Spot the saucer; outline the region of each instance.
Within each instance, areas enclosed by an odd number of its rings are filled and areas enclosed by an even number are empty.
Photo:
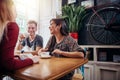
[[[51,58],[51,55],[41,55],[40,58],[47,59],[47,58]]]

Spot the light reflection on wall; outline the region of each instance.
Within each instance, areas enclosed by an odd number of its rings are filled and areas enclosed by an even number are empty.
[[[20,33],[26,33],[27,32],[26,29],[26,25],[28,20],[33,20],[38,21],[39,19],[39,0],[13,0],[15,4],[17,12],[17,17],[16,21],[18,24],[20,28]]]

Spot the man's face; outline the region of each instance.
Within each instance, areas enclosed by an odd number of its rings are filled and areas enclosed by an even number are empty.
[[[35,35],[35,33],[37,30],[37,26],[33,23],[29,24],[28,25],[28,33],[31,35]]]

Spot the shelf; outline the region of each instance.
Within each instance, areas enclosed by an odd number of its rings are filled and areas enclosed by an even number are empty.
[[[94,62],[98,65],[105,65],[103,66],[108,65],[110,65],[113,66],[111,65],[116,66],[120,66],[120,63],[110,62],[102,62],[104,61],[100,62],[102,61],[96,61],[98,62]]]
[[[86,49],[89,54],[88,57],[89,60],[93,61],[97,61],[110,62],[120,62],[120,58],[119,60],[120,56],[120,45],[80,45],[80,47],[83,47],[81,48]]]
[[[120,45],[80,45],[80,47],[81,47],[87,51],[88,53],[89,51],[89,56],[92,56],[88,58],[89,60],[87,64],[85,64],[85,78],[89,80],[120,80],[120,77],[117,75],[120,75]],[[97,76],[94,76],[95,75]],[[93,78],[90,78],[91,77]]]
[[[85,48],[89,47],[90,48],[120,48],[120,45],[80,45],[80,47]]]
[[[86,64],[95,65],[93,64],[100,65],[107,66],[105,65],[114,66],[120,66],[120,63],[113,62],[109,62],[97,61],[90,61]]]

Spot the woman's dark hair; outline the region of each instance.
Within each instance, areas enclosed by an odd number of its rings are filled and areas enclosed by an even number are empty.
[[[49,22],[54,21],[56,25],[61,25],[61,27],[60,31],[62,35],[67,36],[68,34],[68,27],[67,27],[65,22],[64,19],[60,18],[54,18],[50,20],[51,21]]]

